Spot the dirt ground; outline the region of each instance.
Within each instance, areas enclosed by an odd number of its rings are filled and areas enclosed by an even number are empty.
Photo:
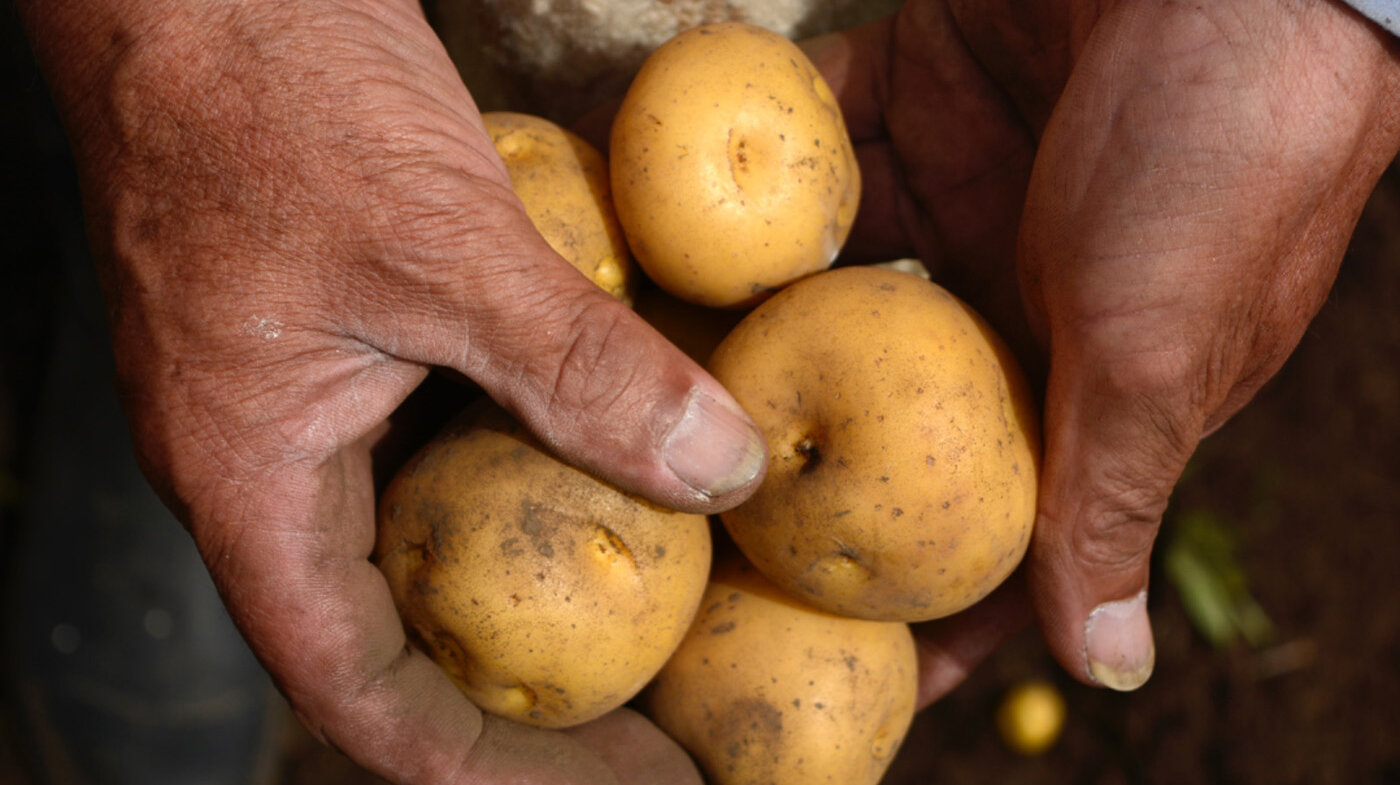
[[[1150,601],[1159,651],[1155,676],[1143,690],[1122,696],[1078,686],[1057,670],[1031,630],[1009,644],[948,698],[920,715],[886,781],[890,785],[1020,782],[1092,785],[1235,783],[1279,785],[1400,785],[1400,171],[1393,166],[1368,206],[1330,299],[1286,367],[1244,412],[1204,443],[1173,501],[1164,537],[1186,516],[1204,511],[1232,531],[1252,593],[1274,624],[1274,639],[1261,647],[1212,648],[1189,621],[1180,594],[1158,569]],[[42,205],[10,186],[0,204],[7,248],[0,291],[0,518],[7,526],[23,480],[22,464],[36,372],[42,363],[44,308],[53,280],[45,270],[56,247]],[[1068,701],[1068,718],[1061,741],[1043,756],[1027,758],[1006,750],[993,728],[994,709],[1006,689],[1029,676],[1056,682]],[[282,785],[375,782],[345,759],[292,729],[275,779]],[[32,783],[14,742],[14,713],[0,709],[0,785]],[[10,172],[39,153],[28,125],[0,122]],[[9,40],[6,64],[23,111],[30,111],[37,84]]]

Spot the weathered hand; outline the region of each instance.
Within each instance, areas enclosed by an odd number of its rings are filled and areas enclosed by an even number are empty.
[[[1170,494],[1196,444],[1240,408],[1281,365],[1324,300],[1363,203],[1400,145],[1400,47],[1385,33],[1332,0],[1239,0],[1195,6],[1161,2],[1080,3],[1052,0],[1024,3],[911,0],[896,18],[809,45],[844,102],[866,173],[867,194],[856,246],[876,255],[918,254],[942,278],[989,314],[1044,379],[1046,444],[1037,529],[1028,560],[1027,584],[1049,647],[1068,671],[1086,682],[1130,690],[1147,680],[1155,657],[1145,601],[1151,545]]]
[[[737,503],[760,480],[762,443],[726,393],[688,359],[554,255],[530,226],[465,90],[414,2],[235,2],[213,7],[152,0],[74,0],[58,5],[22,0],[20,6],[70,132],[110,303],[123,394],[148,474],[189,527],[237,623],[308,727],[364,765],[395,782],[698,783],[689,757],[640,716],[624,709],[565,733],[539,731],[481,715],[426,658],[409,650],[385,584],[368,559],[375,538],[373,466],[402,402],[435,366],[466,374],[519,416],[558,454],[672,508],[712,511]],[[1005,613],[948,621],[925,636],[925,701],[956,682],[1022,614],[1012,601]]]
[[[23,11],[71,134],[109,299],[122,391],[147,472],[188,525],[237,624],[309,728],[372,770],[396,782],[699,783],[699,775],[683,752],[636,713],[620,711],[568,734],[539,731],[481,715],[425,657],[409,650],[385,582],[368,559],[375,536],[372,452],[397,407],[435,365],[462,372],[511,409],[562,456],[671,507],[707,512],[736,503],[759,481],[765,453],[746,417],[700,368],[549,250],[530,225],[465,89],[414,2],[240,2],[209,5],[143,0],[75,2],[24,4]]]

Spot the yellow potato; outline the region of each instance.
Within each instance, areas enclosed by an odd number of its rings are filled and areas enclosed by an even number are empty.
[[[483,115],[485,126],[510,174],[513,190],[524,204],[529,218],[551,247],[591,280],[623,302],[631,304],[636,275],[613,205],[607,163],[599,152],[580,137],[541,117],[511,112],[491,112]]]
[[[918,621],[949,615],[978,602],[1010,574],[1027,549],[1034,518],[1039,460],[1038,423],[1019,367],[989,326],[966,305],[935,284],[904,272],[856,266],[820,273],[785,289],[750,313],[715,351],[708,367],[750,414],[767,439],[771,459],[764,484],[747,502],[721,515],[727,530],[755,565],[786,590],[822,609],[863,618]]]
[[[631,249],[646,274],[673,295],[702,305],[728,307],[752,304],[792,281],[829,266],[847,238],[860,198],[859,172],[842,115],[827,84],[796,45],[775,33],[738,22],[699,27],[680,34],[652,53],[635,78],[614,121],[610,143],[610,168],[618,213]]]
[[[543,727],[563,727],[588,721],[628,701],[653,677],[683,637],[704,589],[711,558],[710,532],[705,516],[672,512],[625,494],[551,457],[512,419],[496,407],[469,410],[415,456],[393,479],[381,500],[375,560],[388,581],[410,637],[446,671],[473,702],[496,715]]]
[[[847,618],[817,611],[785,595],[739,558],[716,569],[699,613],[683,643],[644,694],[646,712],[697,759],[713,785],[876,785],[891,761],[912,722],[918,687],[916,647],[907,624]]]
[[[1020,683],[1005,695],[997,710],[996,723],[1004,742],[1012,749],[1024,755],[1038,755],[1048,750],[1058,739],[1064,727],[1067,709],[1063,695],[1049,682],[1037,678]]]

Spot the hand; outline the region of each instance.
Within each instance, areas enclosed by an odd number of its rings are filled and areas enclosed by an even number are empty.
[[[1400,145],[1400,45],[1381,30],[1332,0],[1233,0],[1196,6],[1153,2],[1094,3],[1060,0],[1026,3],[911,0],[895,18],[807,45],[844,103],[868,185],[852,247],[878,257],[917,254],[940,278],[988,313],[1043,380],[1045,451],[1037,524],[1025,573],[1046,643],[1068,671],[1087,683],[1132,690],[1149,678],[1155,656],[1146,607],[1149,554],[1168,497],[1198,442],[1238,410],[1281,365],[1324,300],[1364,201]]]
[[[368,559],[375,536],[373,462],[389,418],[433,366],[452,368],[471,378],[518,415],[557,452],[621,485],[672,507],[707,512],[737,503],[758,483],[764,463],[761,440],[727,394],[696,365],[554,254],[528,223],[470,97],[414,2],[179,2],[99,0],[53,4],[35,0],[21,6],[75,146],[95,249],[102,263],[124,400],[147,472],[189,527],[237,624],[308,728],[367,767],[396,782],[699,783],[686,754],[635,713],[622,710],[570,733],[543,732],[481,715],[424,656],[409,650],[385,582]]]
[[[565,733],[540,731],[482,715],[425,657],[409,649],[384,581],[368,560],[375,534],[373,478],[378,460],[415,412],[401,405],[434,366],[462,372],[513,411],[559,453],[620,485],[676,508],[709,512],[738,503],[759,481],[764,456],[759,438],[716,383],[627,310],[575,273],[531,228],[466,91],[413,2],[241,2],[206,8],[156,0],[78,0],[60,5],[24,0],[20,6],[71,136],[108,297],[122,393],[147,473],[193,534],[234,619],[308,728],[368,768],[395,782],[699,783],[695,767],[679,748],[640,716],[625,709]],[[939,624],[925,638],[925,701],[957,681],[1023,613],[1011,602],[1009,611]]]

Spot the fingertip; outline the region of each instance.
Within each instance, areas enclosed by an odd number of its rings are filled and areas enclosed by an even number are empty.
[[[695,504],[704,511],[731,506],[752,492],[760,481],[767,463],[767,453],[765,441],[750,418],[725,390],[696,386],[687,394],[682,412],[666,435],[661,447],[662,458],[674,477],[693,491]]]
[[[1143,589],[1131,597],[1102,603],[1090,611],[1084,623],[1084,660],[1085,674],[1090,682],[1117,691],[1133,691],[1144,685],[1150,677],[1155,665],[1155,645],[1147,610],[1147,591]]]
[[[1135,563],[1109,574],[1081,563],[1076,552],[1056,552],[1043,545],[1032,549],[1027,572],[1037,620],[1048,648],[1069,674],[1084,684],[1120,691],[1134,691],[1148,682],[1155,665],[1155,645],[1147,608],[1147,565]]]

